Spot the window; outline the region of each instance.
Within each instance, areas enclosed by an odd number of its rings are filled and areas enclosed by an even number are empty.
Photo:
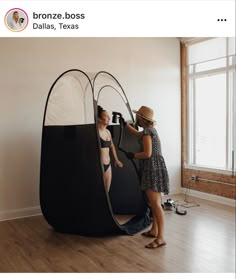
[[[235,171],[236,126],[236,95],[235,90],[236,86],[235,75],[235,38],[214,38],[187,46],[187,58],[188,90],[188,123],[187,164],[192,166]]]

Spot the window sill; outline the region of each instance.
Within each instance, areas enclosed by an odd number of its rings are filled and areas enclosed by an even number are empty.
[[[196,170],[208,172],[218,173],[228,175],[232,175],[232,171],[223,169],[218,169],[210,168],[199,166],[194,165],[184,164],[184,168],[187,169]],[[235,177],[236,173],[234,170],[234,175]]]

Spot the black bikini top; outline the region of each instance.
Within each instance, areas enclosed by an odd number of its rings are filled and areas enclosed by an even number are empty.
[[[100,136],[101,148],[109,148],[111,145],[111,140],[109,141],[103,140]]]

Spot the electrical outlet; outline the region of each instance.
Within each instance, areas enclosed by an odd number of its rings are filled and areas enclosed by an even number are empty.
[[[191,179],[192,181],[196,181],[197,180],[197,176],[193,175],[192,174]]]

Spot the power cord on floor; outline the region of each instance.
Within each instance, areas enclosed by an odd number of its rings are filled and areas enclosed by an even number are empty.
[[[190,178],[187,182],[187,186],[186,188],[184,202],[186,203],[182,205],[183,207],[188,208],[194,207],[198,207],[201,205],[199,204],[194,201],[190,201],[188,200],[190,191],[191,190],[190,185],[192,180]],[[185,184],[184,186],[186,186]]]
[[[180,215],[186,215],[188,211],[180,209],[183,208],[181,207],[186,208],[198,207],[201,205],[194,201],[190,201],[188,200],[190,191],[190,186],[192,179],[188,180],[186,189],[185,194],[184,203],[179,202],[179,200],[176,200],[174,201],[170,199],[167,199],[167,201],[163,203],[161,198],[161,202],[162,204],[163,210],[173,211],[174,208],[175,210],[175,212]]]

